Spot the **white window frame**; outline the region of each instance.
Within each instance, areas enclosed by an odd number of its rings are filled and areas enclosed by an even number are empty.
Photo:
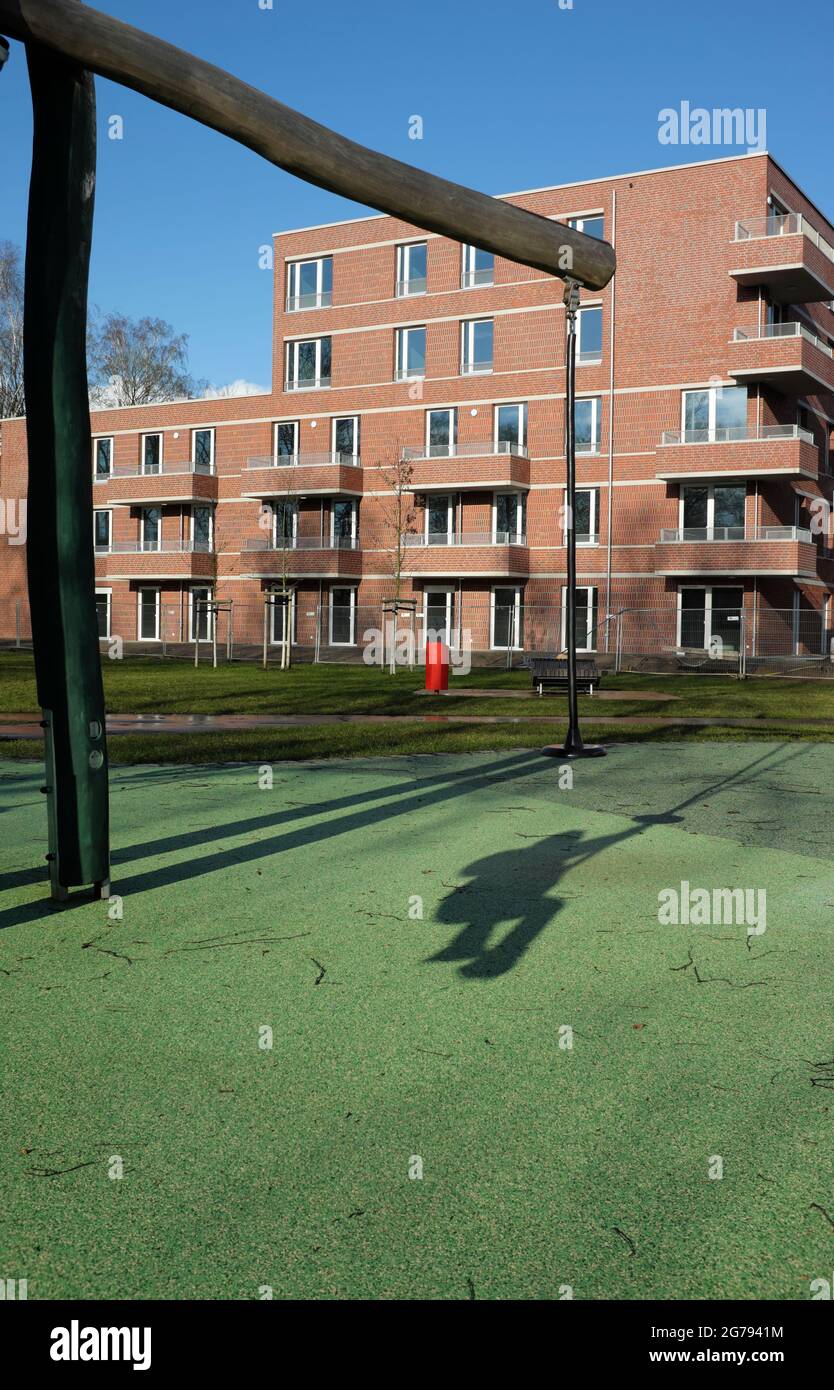
[[[505,583],[492,586],[490,597],[490,649],[504,651],[510,650],[515,651],[523,650],[523,642],[518,642],[522,601],[522,586]],[[511,647],[503,644],[497,646],[495,640],[495,625],[496,593],[498,589],[505,590],[514,590],[515,594],[513,625],[513,634],[515,639]]]
[[[430,494],[424,510],[424,532],[425,544],[429,546],[429,520],[430,506],[437,504],[441,497],[446,497],[447,513],[446,544],[452,544],[455,534],[457,519],[457,493],[451,492],[446,494]],[[430,534],[443,535],[442,531]],[[443,542],[433,542],[438,545]]]
[[[297,463],[299,455],[300,422],[297,420],[286,419],[273,421],[273,461],[275,466],[290,466]],[[292,455],[278,455],[278,440],[279,426],[292,426],[294,434],[294,446]]]
[[[487,315],[461,320],[460,355],[460,375],[464,376],[483,375],[492,374],[494,367],[494,346],[495,322],[492,316]],[[484,323],[489,323],[492,327],[492,345],[493,355],[488,366],[474,366],[474,356],[475,326]]]
[[[456,451],[458,418],[457,407],[431,407],[425,411],[425,442],[426,456],[430,458],[431,440],[431,415],[448,415],[450,442],[449,446],[433,446],[449,449],[449,457],[453,457]],[[436,455],[437,458],[443,455]]]
[[[337,454],[336,435],[337,423],[346,420],[351,420],[353,424],[354,436],[354,448],[353,453],[345,456],[354,460],[359,460],[361,447],[360,440],[360,416],[356,414],[346,414],[332,417],[331,422],[331,451],[334,456]]]
[[[424,333],[424,359],[427,359],[427,327],[424,323],[420,325],[410,325],[397,328],[395,334],[395,381],[425,380],[426,366],[425,360],[422,373],[411,375],[406,364],[408,357],[408,341],[411,333],[420,332]]]
[[[708,651],[712,641],[712,598],[714,588],[736,588],[741,590],[742,596],[742,602],[739,606],[740,612],[744,612],[744,584],[720,583],[713,584],[695,583],[693,584],[679,584],[677,588],[677,613],[676,644],[678,648],[682,648],[682,594],[684,590],[691,591],[700,591],[704,593],[704,650]]]
[[[331,285],[333,256],[323,255],[316,257],[302,257],[287,261],[286,312],[303,312],[332,306],[332,288],[329,292],[323,289],[325,260],[331,261]],[[301,266],[316,265],[316,289],[312,295],[301,296],[298,292]],[[302,304],[298,301],[315,297],[315,304]]]
[[[708,416],[707,441],[715,439],[717,426],[716,421],[719,392],[739,389],[731,386],[725,387],[713,387],[692,388],[681,391],[681,440],[686,442],[686,406],[687,396],[708,393]],[[748,392],[748,405],[750,397]],[[747,427],[745,423],[745,431]]]
[[[494,407],[493,426],[493,440],[495,452],[499,452],[499,442],[498,438],[499,428],[499,414],[502,409],[507,410],[514,409],[518,410],[519,424],[519,442],[517,447],[522,450],[525,457],[527,453],[527,437],[528,411],[526,402],[512,402],[503,402]]]
[[[330,549],[335,548],[336,537],[335,528],[335,512],[337,503],[350,506],[351,510],[351,538],[352,544],[351,548],[355,548],[358,528],[358,502],[356,498],[335,497],[330,507]]]
[[[599,304],[581,305],[577,312],[577,327],[576,358],[577,366],[599,365],[603,359],[604,337],[603,305]],[[600,314],[601,328],[601,345],[598,355],[590,356],[584,353],[582,346],[583,322],[588,322],[588,315],[596,311]]]
[[[329,646],[351,647],[356,646],[356,629],[357,589],[355,585],[338,584],[331,587],[329,597],[329,633]],[[350,617],[350,640],[346,642],[336,642],[333,637],[333,623],[334,613],[333,594],[338,591],[350,593],[349,613]]]
[[[585,233],[585,223],[591,221],[602,220],[603,224],[603,238],[604,240],[605,222],[605,213],[604,208],[594,212],[588,212],[568,217],[567,221],[567,225],[573,229]]]
[[[112,632],[112,588],[95,587],[95,599],[97,600],[103,596],[107,602],[106,631],[104,634],[99,634],[99,640],[110,640]]]
[[[332,336],[328,334],[287,340],[285,360],[285,387],[288,392],[321,390],[330,388],[332,377],[323,378],[321,373],[322,361],[322,346],[324,341],[329,340],[331,344],[331,374],[332,372]],[[298,371],[298,362],[300,347],[315,344],[315,378],[311,381],[299,382]],[[295,375],[291,374],[291,362]]]
[[[576,452],[584,456],[595,456],[600,453],[601,435],[601,407],[602,399],[600,395],[581,396],[577,398],[577,405],[586,401],[591,403],[592,407],[591,415],[593,440],[590,447],[580,445],[577,441]]]
[[[422,638],[422,644],[425,648],[427,642],[429,594],[446,594],[446,625],[448,636],[448,644],[452,649],[458,645],[455,639],[455,606],[456,592],[455,587],[447,583],[427,585],[423,587]]]
[[[113,540],[112,531],[112,508],[94,508],[94,549],[100,553],[111,553]],[[108,541],[106,547],[100,547],[98,543],[95,539],[95,530],[96,518],[99,514],[108,516]]]
[[[461,287],[465,289],[469,288],[488,287],[494,285],[494,253],[487,252],[470,244],[463,243],[462,248],[461,277]],[[475,269],[476,256],[479,251],[486,255],[492,255],[493,259],[492,268],[488,271]],[[476,277],[488,276],[489,278],[480,279]]]
[[[273,587],[267,591],[273,598],[282,597],[287,598],[287,607],[289,614],[290,638],[290,646],[297,645],[296,617],[297,617],[295,589],[291,589],[285,594],[279,589]],[[269,646],[283,646],[283,639],[275,637],[275,614],[277,607],[273,602],[270,606],[270,615],[268,627],[269,636],[268,641]]]
[[[709,481],[705,478],[703,482],[691,479],[681,483],[679,487],[679,496],[678,529],[683,532],[684,526],[684,510],[685,494],[687,490],[706,487],[708,492],[707,505],[707,531],[714,531],[715,491],[716,487],[723,489],[730,486],[745,486],[744,531],[747,535],[747,501],[749,494],[743,481],[734,482],[729,476],[726,481],[716,483]]]
[[[216,432],[213,427],[193,427],[191,434],[191,459],[192,463],[196,468],[196,438],[198,434],[208,434],[210,437],[210,449],[209,470],[212,475],[215,471],[215,458]]]
[[[295,549],[298,532],[299,510],[298,499],[284,497],[273,499],[270,505],[271,513],[271,521],[270,532],[273,549],[280,551],[286,549]],[[277,526],[279,504],[285,508],[289,507],[292,520],[291,534],[288,538],[290,545],[282,544],[279,538]]]
[[[213,627],[216,620],[214,612],[207,612],[207,636],[202,638],[195,636],[195,596],[198,592],[207,594],[209,603],[214,602],[214,593],[211,584],[202,584],[189,586],[189,613],[188,620],[189,642],[198,644],[204,642],[208,643],[212,641]]]
[[[141,553],[159,553],[162,548],[162,524],[163,520],[162,507],[158,504],[140,508],[140,541]],[[157,544],[152,547],[145,546],[145,528],[148,512],[155,511],[159,513],[159,520],[157,532]]]
[[[137,641],[160,641],[161,593],[159,586],[143,585],[137,591]],[[145,637],[142,633],[142,596],[148,592],[155,594],[155,637]]]
[[[162,474],[164,470],[164,432],[157,430],[144,432],[141,435],[140,452],[140,471],[143,476],[157,476]],[[159,461],[158,474],[152,471],[146,469],[146,441],[150,438],[159,438]]]
[[[111,479],[114,475],[114,465],[115,445],[114,436],[94,436],[92,443],[92,464],[94,481],[103,481]],[[110,454],[109,469],[107,473],[99,473],[97,469],[98,457],[98,445],[107,442],[110,447]]]
[[[577,588],[577,595],[581,590],[587,596],[596,595],[595,601],[588,602],[586,597],[586,609],[588,617],[584,646],[581,639],[582,635],[577,627],[577,652],[592,652],[597,649],[588,643],[588,639],[594,640],[594,626],[593,619],[594,611],[599,612],[599,588],[595,585],[587,585],[579,584]],[[561,623],[561,649],[565,650],[567,646],[567,586],[562,586]]]
[[[417,297],[427,294],[428,251],[428,243],[424,240],[414,241],[397,245],[396,279],[395,292],[397,298]],[[425,247],[426,253],[426,276],[411,277],[410,263],[412,251],[416,247]],[[412,283],[419,285],[422,280],[422,288],[414,289],[410,288]]]
[[[189,523],[188,532],[192,551],[195,544],[195,512],[198,508],[207,510],[209,514],[209,548],[207,552],[200,553],[212,553],[214,549],[214,537],[215,509],[210,503],[193,503],[189,510]]]
[[[600,533],[599,525],[600,521],[600,485],[588,485],[576,487],[576,493],[587,492],[591,494],[591,539],[583,541],[579,539],[579,532],[576,533],[576,545],[581,548],[586,548],[598,546]],[[565,522],[563,530],[563,543],[567,545],[567,489],[563,495],[563,502]]]
[[[522,524],[526,509],[524,503],[525,493],[518,489],[500,489],[493,493],[491,513],[492,533],[492,545],[498,544],[497,516],[499,496],[515,498],[515,510],[516,522],[514,535],[515,539],[510,539],[507,544],[521,544],[527,539]]]

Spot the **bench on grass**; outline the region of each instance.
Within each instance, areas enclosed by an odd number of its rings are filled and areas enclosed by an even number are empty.
[[[567,658],[557,657],[531,657],[529,663],[533,686],[541,697],[545,691],[567,691],[569,683]],[[601,683],[601,674],[594,659],[577,659],[577,690],[583,693],[593,694],[594,686]]]

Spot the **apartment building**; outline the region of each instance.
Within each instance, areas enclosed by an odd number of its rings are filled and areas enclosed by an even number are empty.
[[[92,495],[95,514],[96,586],[101,634],[143,644],[188,642],[208,636],[207,598],[233,604],[236,641],[279,641],[288,626],[300,654],[325,646],[350,656],[392,596],[410,601],[417,634],[433,628],[482,652],[555,644],[563,636],[544,620],[560,610],[565,579],[565,324],[561,282],[386,216],[370,216],[275,235],[273,389],[266,395],[92,412]],[[827,634],[834,569],[830,516],[834,393],[834,228],[769,155],[760,153],[508,195],[511,202],[615,243],[619,270],[604,292],[581,294],[577,370],[579,641],[586,650],[608,650],[610,615],[627,609],[650,642],[655,613],[665,615],[664,640],[705,650],[717,637],[733,648],[743,620],[765,640],[799,651],[804,612]],[[25,596],[24,550],[5,535],[0,542],[0,624],[8,638]],[[25,421],[0,425],[0,491],[6,500],[26,496]]]

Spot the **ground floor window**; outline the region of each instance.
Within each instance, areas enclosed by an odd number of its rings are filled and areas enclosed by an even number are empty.
[[[455,592],[452,587],[430,587],[424,591],[424,641],[443,641],[448,645],[452,645],[455,608]]]
[[[138,639],[146,641],[158,641],[160,626],[160,592],[158,588],[143,588],[138,591]]]
[[[492,648],[505,649],[521,649],[523,645],[523,621],[522,590],[520,586],[494,587],[491,593],[491,615],[490,644]]]
[[[96,590],[95,597],[99,638],[109,638],[111,634],[111,622],[112,590]]]
[[[355,645],[356,588],[333,588],[330,593],[330,645]]]
[[[743,601],[743,587],[686,586],[679,589],[678,610],[678,644],[684,648],[710,649],[720,641],[724,649],[739,650]]]
[[[296,630],[296,608],[293,594],[274,591],[270,595],[270,640],[272,644],[281,644],[285,641],[287,633],[287,625],[289,622],[289,639],[291,643],[295,643],[297,639]]]
[[[576,611],[576,633],[577,651],[589,651],[596,650],[597,644],[596,636],[598,621],[598,589],[594,586],[577,586]],[[567,623],[567,587],[562,587],[562,648],[566,649],[568,640]]]
[[[189,595],[189,641],[194,642],[206,642],[212,640],[213,632],[214,616],[209,607],[211,601],[213,597],[211,589],[207,587],[191,588]]]

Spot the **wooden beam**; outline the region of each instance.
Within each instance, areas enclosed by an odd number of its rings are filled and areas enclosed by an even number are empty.
[[[478,247],[559,278],[571,277],[592,290],[604,288],[616,270],[612,246],[551,220],[428,173],[357,144],[236,79],[231,74],[157,38],[73,0],[0,0],[0,29],[16,39],[44,44],[89,70],[127,86],[238,141],[271,162],[309,182],[433,232]]]

